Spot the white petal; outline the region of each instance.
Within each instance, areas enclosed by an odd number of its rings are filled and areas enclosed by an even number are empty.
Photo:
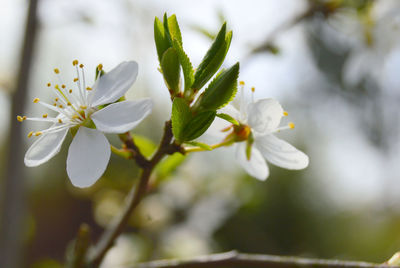
[[[111,104],[104,108],[92,114],[91,118],[95,124],[98,130],[108,133],[122,133],[128,131],[132,129],[140,123],[147,115],[151,113],[152,107],[152,101],[149,99],[142,99],[140,100],[119,102]]]
[[[26,166],[31,167],[37,166],[42,164],[46,162],[54,156],[59,152],[62,144],[68,132],[68,128],[60,130],[61,131],[44,134],[35,141],[28,150],[25,155],[24,162]]]
[[[238,120],[242,119],[239,117],[241,116],[240,113],[233,105],[229,104],[219,110],[220,113],[224,113],[229,115],[233,118],[237,120]]]
[[[132,86],[135,81],[137,77],[138,71],[138,64],[132,60],[128,62],[123,62],[109,72],[104,75],[100,78],[98,80],[94,86],[93,91],[94,91],[93,95],[91,99],[91,106],[96,106],[104,104],[113,102],[117,100],[125,94],[128,89]]]
[[[268,135],[261,137],[257,137],[255,143],[257,147],[266,159],[273,164],[287,169],[302,169],[307,167],[309,163],[309,159],[307,155],[300,151],[290,144],[280,139],[273,135]]]
[[[273,99],[262,99],[248,105],[248,123],[250,127],[260,134],[266,134],[275,130],[279,126],[281,119],[283,115],[283,110],[279,102]]]
[[[246,142],[241,142],[237,144],[236,145],[236,159],[239,163],[246,171],[248,174],[260,180],[266,180],[266,179],[269,175],[269,170],[267,164],[265,160],[259,151],[254,146],[252,147],[250,160],[247,159],[246,154]]]
[[[84,127],[80,127],[73,140],[69,148],[67,160],[67,173],[73,185],[77,187],[88,187],[94,184],[99,179],[106,169],[110,156],[110,145],[103,133],[97,130]]]

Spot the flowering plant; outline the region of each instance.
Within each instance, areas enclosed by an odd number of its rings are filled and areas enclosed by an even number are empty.
[[[28,137],[39,137],[26,152],[24,162],[29,167],[37,166],[49,160],[60,151],[61,145],[69,132],[73,137],[68,152],[66,170],[73,185],[79,187],[90,187],[103,175],[109,161],[111,152],[128,159],[133,159],[142,170],[139,180],[127,198],[127,204],[121,216],[117,218],[101,238],[98,244],[89,249],[88,227],[83,226],[80,230],[68,262],[70,267],[98,267],[106,254],[123,230],[131,214],[146,193],[151,174],[164,158],[174,154],[186,155],[193,152],[208,151],[224,146],[236,146],[236,160],[250,175],[264,181],[270,173],[264,158],[273,164],[290,169],[301,169],[308,166],[308,156],[274,135],[281,130],[295,127],[292,122],[285,127],[279,127],[282,116],[287,115],[277,101],[272,99],[264,99],[248,102],[243,97],[239,98],[239,109],[235,108],[232,104],[238,88],[239,62],[226,69],[219,70],[230,47],[232,32],[223,24],[213,43],[195,70],[183,48],[182,37],[176,17],[164,15],[163,21],[156,18],[154,24],[155,43],[161,71],[172,102],[171,118],[165,124],[163,136],[155,152],[149,157],[142,153],[134,135],[129,132],[151,113],[153,102],[149,99],[126,101],[124,95],[134,83],[138,74],[138,65],[135,61],[123,62],[107,73],[101,64],[97,66],[95,80],[92,87],[86,86],[84,66],[74,59],[73,65],[76,69],[76,76],[73,80],[76,85],[76,89],[71,89],[62,81],[59,68],[54,70],[60,82],[56,84],[48,83],[48,87],[53,88],[53,100],[50,104],[37,98],[33,101],[56,113],[52,116],[46,113],[41,117],[17,116],[18,121],[37,121],[51,123],[50,127],[43,130],[29,132]],[[217,116],[230,124],[225,130],[227,136],[219,143],[211,146],[196,140],[209,129]],[[121,149],[111,145],[103,133],[118,133],[122,144]]]

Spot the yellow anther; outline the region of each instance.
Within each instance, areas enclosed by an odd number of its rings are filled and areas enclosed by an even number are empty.
[[[69,89],[69,93],[71,94],[72,93],[72,89]]]
[[[99,71],[102,70],[103,66],[104,65],[100,64],[97,66],[97,68]]]
[[[57,96],[54,100],[57,102],[59,99]]]
[[[47,112],[45,115],[44,113],[42,117],[44,118],[47,118],[48,116]]]
[[[59,108],[63,108],[63,104],[62,106],[60,103]]]
[[[93,89],[90,87],[86,87],[86,91],[87,90],[89,91]]]
[[[55,68],[54,71],[56,74],[59,74],[60,72],[58,68]]]
[[[72,105],[71,102],[68,102],[67,105],[70,106]]]
[[[58,119],[59,124],[60,123],[62,123],[64,122],[60,119]]]
[[[88,107],[84,105],[81,105],[80,108],[82,109],[86,109]]]
[[[27,136],[28,138],[32,137],[33,133],[33,131],[30,131]]]
[[[50,87],[51,85],[51,83],[47,83],[47,87]]]
[[[61,87],[64,89],[67,87],[63,84]]]
[[[82,68],[85,66],[82,64],[80,64],[79,67]]]
[[[19,122],[23,122],[24,121],[23,117],[18,115],[17,118],[17,119]]]
[[[22,119],[25,120],[28,118],[25,116],[24,115]]]
[[[294,129],[295,128],[295,124],[293,122],[289,122],[291,123],[288,123],[289,128]]]
[[[76,82],[80,79],[77,78],[74,78],[73,81]]]
[[[35,98],[33,101],[33,103],[37,103],[41,100],[39,98]]]
[[[59,90],[59,85],[57,83],[54,87],[54,88]]]
[[[254,92],[255,92],[255,87],[251,87],[251,91]]]
[[[283,111],[283,115],[286,116],[288,116],[288,112],[287,111]]]
[[[243,86],[245,85],[245,82],[243,81],[239,81],[239,84]]]
[[[78,60],[73,60],[73,63],[72,61],[73,66],[76,66],[78,64]]]
[[[57,103],[54,103],[53,106],[57,106]]]
[[[79,119],[79,116],[76,114],[75,113],[72,117],[72,119]]]
[[[41,131],[38,131],[34,133],[35,136],[39,136],[43,134]]]

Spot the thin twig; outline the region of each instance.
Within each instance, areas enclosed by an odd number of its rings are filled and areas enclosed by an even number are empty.
[[[139,180],[139,184],[135,187],[133,187],[127,197],[126,204],[122,213],[111,225],[109,229],[105,231],[89,258],[88,262],[91,267],[98,267],[108,251],[114,244],[116,239],[123,231],[128,221],[131,214],[138,205],[145,195],[147,191],[147,188],[150,176],[154,168],[165,155],[178,151],[178,148],[171,144],[173,137],[172,133],[171,122],[167,121],[164,128],[164,133],[157,151],[150,160],[147,160],[142,163],[142,172]],[[130,146],[134,145],[133,140]],[[136,153],[141,153],[137,149]],[[144,157],[140,154],[144,158]]]
[[[13,93],[12,100],[11,114],[13,115],[13,120],[11,120],[8,144],[8,150],[4,169],[3,182],[3,191],[0,195],[2,200],[0,200],[1,207],[0,238],[0,267],[7,267],[12,268],[21,266],[21,252],[24,232],[23,232],[26,201],[25,192],[25,170],[21,165],[23,156],[22,127],[20,123],[15,120],[14,115],[25,113],[25,104],[27,93],[27,88],[30,77],[30,72],[33,59],[37,29],[38,27],[37,14],[38,4],[39,0],[30,0],[29,4],[24,39],[16,89]]]
[[[231,251],[229,252],[202,256],[187,260],[181,260],[177,259],[169,260],[160,260],[126,266],[123,268],[204,268],[239,267],[243,268],[247,267],[252,268],[258,267],[271,268],[307,267],[318,268],[372,268],[377,267],[381,268],[398,267],[400,266],[395,266],[382,264],[353,261],[332,260],[304,258],[289,256],[283,256],[239,253],[235,251]]]

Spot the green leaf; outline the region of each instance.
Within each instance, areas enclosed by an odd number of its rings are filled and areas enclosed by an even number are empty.
[[[176,98],[173,100],[172,111],[171,119],[172,121],[172,131],[175,138],[179,141],[184,141],[184,129],[188,123],[192,118],[192,115],[189,106],[186,101],[182,98]]]
[[[136,145],[139,149],[143,156],[148,157],[150,157],[155,151],[157,147],[157,145],[151,140],[144,136],[139,135],[135,134],[132,133],[133,139]]]
[[[191,141],[189,142],[185,142],[186,144],[194,146],[197,146],[205,150],[210,151],[214,149],[209,145],[201,142],[195,141]]]
[[[173,15],[169,17],[167,21],[168,23],[168,27],[171,38],[171,40],[177,40],[182,47],[182,38],[179,26],[177,20],[176,16],[174,13]]]
[[[215,111],[204,111],[206,112],[199,113],[194,116],[185,126],[183,130],[183,135],[182,140],[185,141],[190,141],[195,139],[202,135],[209,127],[212,123],[215,117],[216,113]]]
[[[163,55],[161,62],[161,67],[166,84],[171,93],[171,95],[175,95],[172,93],[178,93],[180,90],[180,65],[179,61],[178,56],[175,49],[171,47],[166,50]]]
[[[218,113],[220,114],[216,114],[216,116],[229,122],[235,125],[239,125],[239,122],[235,119],[229,115],[224,113]]]
[[[215,40],[206,54],[196,71],[195,76],[194,82],[192,86],[196,91],[203,87],[206,82],[215,74],[223,62],[230,45],[232,36],[232,32],[226,33],[226,23],[224,23]]]
[[[171,44],[166,35],[166,34],[163,23],[156,17],[155,16],[154,25],[154,36],[158,57],[159,61],[161,64],[162,57],[165,51],[170,47],[171,47]]]
[[[180,63],[182,67],[185,84],[184,88],[185,92],[185,94],[189,91],[194,80],[194,73],[192,63],[191,63],[189,58],[185,52],[184,51],[182,46],[179,42],[178,40],[174,39],[173,42],[173,46],[175,49],[177,53]]]
[[[167,177],[173,172],[174,172],[179,165],[184,161],[186,157],[180,153],[175,153],[163,159],[157,166],[155,171],[156,171],[158,181],[159,180],[161,180]]]
[[[201,95],[193,106],[195,111],[210,110],[216,110],[224,106],[231,101],[234,97],[236,93],[237,89],[237,82],[239,71],[239,63],[237,63],[227,70],[224,71],[214,78],[202,95]]]
[[[171,46],[172,42],[171,34],[170,33],[168,24],[168,20],[167,13],[164,13],[163,20],[164,29],[165,35],[167,39],[170,46]]]

